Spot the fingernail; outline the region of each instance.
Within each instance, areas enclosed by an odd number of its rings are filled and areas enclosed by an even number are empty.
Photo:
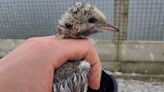
[[[100,81],[98,80],[92,80],[92,82],[91,80],[89,84],[91,85],[89,85],[92,89],[97,90],[99,89],[100,85]]]

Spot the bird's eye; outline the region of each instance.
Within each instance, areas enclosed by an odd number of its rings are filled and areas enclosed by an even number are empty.
[[[65,26],[66,28],[71,29],[72,29],[72,25],[68,23],[66,23]]]
[[[88,22],[91,23],[96,23],[97,21],[98,20],[94,17],[92,17],[88,19]]]

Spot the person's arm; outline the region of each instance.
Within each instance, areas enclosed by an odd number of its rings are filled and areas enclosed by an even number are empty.
[[[13,51],[6,56],[0,60],[0,92],[51,92],[52,88],[52,82],[54,74],[54,69],[56,69],[59,67],[68,60],[79,60],[83,58],[87,59],[91,65],[91,69],[89,75],[89,86],[94,89],[98,89],[99,88],[101,73],[101,65],[100,60],[96,51],[95,48],[90,41],[86,40],[66,40],[56,39],[53,37],[38,37],[36,38],[32,38],[24,42]]]

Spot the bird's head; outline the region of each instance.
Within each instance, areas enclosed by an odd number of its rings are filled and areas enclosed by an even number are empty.
[[[84,39],[86,38],[92,34],[99,32],[110,31],[120,31],[117,28],[107,23],[106,17],[105,16],[100,10],[93,6],[89,4],[83,3],[77,3],[69,9],[61,18],[59,21],[58,28],[58,35],[63,38],[74,39]]]

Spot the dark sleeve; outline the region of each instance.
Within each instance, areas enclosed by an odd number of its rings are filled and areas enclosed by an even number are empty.
[[[117,83],[115,77],[109,74],[107,74],[103,69],[102,71],[101,80],[100,84],[100,88],[98,90],[94,90],[89,87],[88,86],[88,91],[86,92],[117,92]]]

